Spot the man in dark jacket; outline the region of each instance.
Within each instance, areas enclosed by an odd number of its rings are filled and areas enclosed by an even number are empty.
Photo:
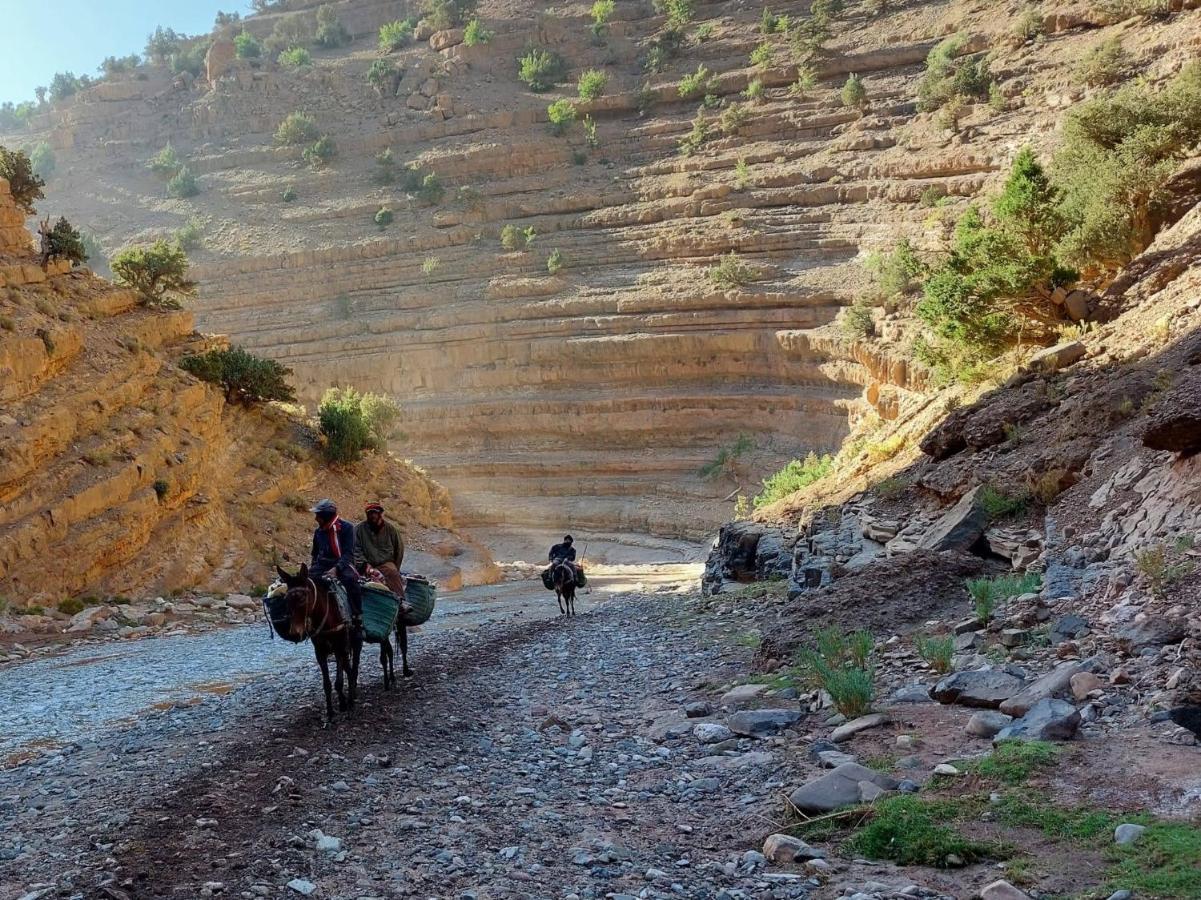
[[[360,577],[354,566],[354,528],[352,524],[339,518],[336,505],[330,499],[322,499],[311,511],[315,515],[317,526],[314,532],[311,555],[310,568],[314,575],[335,578],[345,587],[351,608],[353,625],[356,630],[361,627],[362,601]]]
[[[553,545],[548,554],[548,559],[552,564],[558,561],[566,561],[570,563],[574,563],[576,559],[576,552],[573,545],[573,539],[571,535],[566,535],[561,543]]]

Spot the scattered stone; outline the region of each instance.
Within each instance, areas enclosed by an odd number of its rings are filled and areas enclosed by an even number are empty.
[[[1070,662],[1062,663],[1049,673],[1036,680],[1000,704],[1000,710],[1005,714],[1017,717],[1023,716],[1040,701],[1069,691],[1071,678],[1077,673],[1092,669],[1096,664],[1096,659],[1092,658],[1081,662]]]
[[[1000,643],[1007,648],[1014,648],[1027,643],[1030,633],[1028,629],[1018,628],[1003,629],[1000,635]]]
[[[964,653],[981,648],[985,642],[983,635],[977,631],[971,631],[954,636],[953,641],[953,651],[956,653]]]
[[[769,836],[764,843],[762,854],[767,860],[777,865],[815,859],[821,859],[825,857],[825,851],[812,847],[803,841],[789,835],[776,833]]]
[[[831,734],[830,740],[836,743],[844,742],[859,732],[885,724],[890,721],[890,717],[884,713],[872,713],[855,719],[840,726]]]
[[[312,882],[305,879],[298,878],[292,880],[287,883],[288,888],[306,897],[312,895],[317,889],[317,885]]]
[[[1070,341],[1047,348],[1032,355],[1028,361],[1027,368],[1032,371],[1041,371],[1052,372],[1069,366],[1083,358],[1087,352],[1085,346],[1079,341]]]
[[[696,725],[693,729],[693,733],[697,740],[704,744],[715,744],[733,738],[734,734],[727,726],[720,723],[707,722]]]
[[[1069,740],[1076,732],[1081,722],[1080,712],[1071,704],[1061,700],[1045,698],[1036,703],[1026,714],[1001,730],[994,738],[994,742],[1010,739],[1029,740]]]
[[[1133,892],[1129,890],[1119,890],[1110,895],[1106,900],[1132,900],[1133,896]]]
[[[955,550],[967,551],[980,537],[989,523],[990,516],[979,501],[979,496],[984,486],[978,485],[961,497],[958,502],[930,527],[918,542],[918,549],[938,551]]]
[[[735,713],[727,721],[728,728],[736,734],[758,738],[770,736],[796,723],[800,718],[800,710],[790,709],[766,709],[762,710],[748,710]]]
[[[1089,634],[1089,625],[1081,616],[1074,614],[1069,614],[1055,621],[1051,627],[1049,634],[1049,638],[1053,647],[1068,640],[1077,640]]]
[[[972,714],[965,728],[969,734],[984,738],[991,738],[1012,722],[1013,718],[998,711],[988,710],[981,710]]]
[[[997,669],[987,669],[954,673],[940,680],[931,691],[931,697],[943,703],[954,703],[970,707],[995,708],[1022,690],[1024,682],[1019,678]]]
[[[949,776],[953,777],[962,774],[959,769],[952,765],[947,763],[943,763],[936,766],[933,771],[933,774],[939,776]]]
[[[857,763],[857,758],[850,754],[835,750],[829,750],[818,752],[817,757],[821,766],[828,769],[834,769],[841,765]]]
[[[1142,835],[1146,830],[1145,826],[1128,823],[1118,825],[1115,829],[1114,836],[1115,844],[1124,846],[1135,843]]]
[[[1128,652],[1136,653],[1145,648],[1156,648],[1167,645],[1180,643],[1187,636],[1187,623],[1181,619],[1156,616],[1119,628],[1115,635],[1120,645]]]
[[[1028,895],[1005,880],[998,880],[985,886],[980,892],[981,900],[1031,900]]]
[[[734,687],[722,695],[719,702],[723,706],[737,709],[758,698],[768,689],[766,684],[742,684]]]
[[[850,804],[864,802],[862,784],[869,784],[887,791],[898,789],[898,782],[889,776],[856,764],[843,764],[829,773],[809,782],[792,792],[789,799],[801,811],[807,813],[825,813]]]
[[[1088,698],[1089,694],[1102,688],[1102,681],[1096,674],[1089,672],[1080,672],[1073,675],[1070,680],[1070,686],[1073,697],[1077,700],[1082,701]]]
[[[897,689],[889,699],[892,703],[927,703],[932,702],[929,686],[922,684],[909,684]]]
[[[684,710],[686,717],[691,718],[702,718],[711,714],[711,707],[707,702],[701,701],[694,701],[685,705]]]

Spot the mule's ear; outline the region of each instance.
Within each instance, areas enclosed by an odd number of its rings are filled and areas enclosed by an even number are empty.
[[[307,579],[309,574],[307,565],[302,563],[297,577],[302,580]]]
[[[286,572],[281,567],[277,565],[276,567],[277,573],[279,577],[282,582],[286,583],[290,580],[291,576]]]

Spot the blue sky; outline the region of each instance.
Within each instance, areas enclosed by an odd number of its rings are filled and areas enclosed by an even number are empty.
[[[95,76],[100,61],[109,55],[120,56],[142,52],[147,35],[159,24],[190,35],[211,30],[217,10],[247,12],[249,0],[78,0],[0,0],[4,23],[0,40],[0,102],[32,99],[37,85],[48,85],[55,71],[67,71]]]

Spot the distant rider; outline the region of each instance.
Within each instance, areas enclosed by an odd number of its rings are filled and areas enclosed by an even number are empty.
[[[573,573],[577,586],[582,586],[584,582],[581,577],[581,568],[576,562],[576,552],[572,535],[566,535],[561,543],[553,545],[548,553],[548,557],[552,568],[560,562],[566,564]]]
[[[352,612],[352,626],[355,631],[361,630],[362,598],[359,573],[355,570],[355,527],[339,517],[336,504],[328,499],[323,499],[312,508],[317,524],[313,537],[310,568],[315,575],[335,578],[345,587]]]
[[[380,503],[374,501],[365,507],[366,519],[354,527],[354,553],[357,569],[369,578],[383,581],[394,594],[404,602],[405,580],[402,576],[400,567],[402,563],[405,549],[403,540],[397,528],[385,519],[384,509]]]

